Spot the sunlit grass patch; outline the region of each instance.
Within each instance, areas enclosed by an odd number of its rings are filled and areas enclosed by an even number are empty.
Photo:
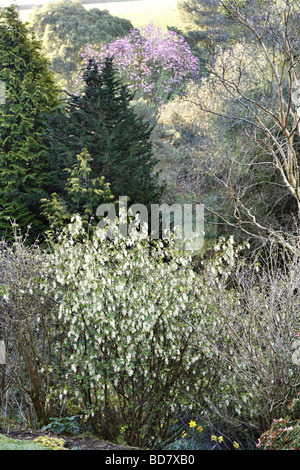
[[[13,439],[3,435],[0,435],[0,450],[54,450],[41,445],[40,445],[31,441]]]
[[[111,15],[130,20],[135,28],[147,25],[151,22],[155,25],[160,27],[166,30],[168,26],[180,28],[182,27],[182,19],[177,7],[177,0],[130,0],[128,1],[102,3],[82,4],[87,9],[96,8],[108,10]],[[29,16],[33,10],[27,9],[20,9],[20,17],[23,22],[29,21]]]

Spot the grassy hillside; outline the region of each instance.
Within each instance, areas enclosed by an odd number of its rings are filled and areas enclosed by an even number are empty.
[[[181,19],[177,7],[177,0],[140,0],[135,1],[128,1],[100,4],[99,3],[84,5],[88,9],[96,7],[102,9],[106,9],[113,15],[130,20],[135,27],[139,27],[148,24],[152,22],[156,25],[165,28],[168,26],[173,26],[180,27],[181,23]]]
[[[88,9],[94,8],[107,9],[112,15],[130,20],[134,26],[138,28],[151,22],[165,29],[169,26],[181,27],[182,21],[180,15],[177,9],[177,0],[128,0],[128,1],[97,3],[92,3],[84,4],[84,7]],[[25,10],[20,10],[20,14],[22,21],[27,21],[32,10],[27,9]]]

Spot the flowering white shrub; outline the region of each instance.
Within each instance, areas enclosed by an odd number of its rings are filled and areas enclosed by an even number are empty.
[[[49,260],[49,273],[53,277],[56,289],[56,299],[59,303],[58,318],[67,332],[66,349],[71,353],[66,357],[67,379],[61,389],[61,396],[66,398],[76,391],[78,400],[91,418],[95,432],[100,432],[107,438],[116,439],[122,427],[127,442],[132,445],[152,447],[173,437],[168,435],[171,417],[175,417],[184,396],[188,407],[199,390],[203,381],[202,367],[203,357],[193,349],[198,336],[193,326],[201,321],[201,303],[197,297],[197,281],[187,256],[179,253],[170,240],[167,248],[162,241],[149,242],[142,233],[136,232],[129,240],[116,233],[113,239],[107,238],[107,231],[98,229],[91,238],[85,235],[80,218],[76,217],[66,232],[62,235]],[[48,279],[44,286],[45,292],[49,287]],[[68,383],[73,385],[69,390]]]
[[[178,436],[183,428],[172,426],[174,420],[189,412],[212,411],[232,424],[259,431],[281,412],[287,396],[295,391],[299,382],[299,371],[291,363],[291,343],[299,329],[297,298],[293,292],[298,282],[298,259],[287,274],[258,272],[238,258],[240,247],[236,247],[232,237],[226,242],[221,240],[214,248],[215,256],[203,263],[201,273],[196,273],[189,258],[179,252],[170,239],[167,246],[161,241],[150,242],[144,233],[133,232],[131,239],[120,236],[117,229],[113,239],[107,238],[107,230],[97,230],[90,239],[86,234],[79,218],[75,218],[67,231],[61,236],[49,261],[48,275],[54,280],[54,284],[45,283],[45,289],[56,290],[58,320],[65,332],[65,369],[67,373],[60,388],[61,399],[67,400],[75,396],[77,403],[91,421],[96,432],[114,441],[121,433],[128,444],[151,448],[170,442]]]
[[[230,429],[234,426],[257,434],[268,428],[273,419],[282,416],[290,398],[297,396],[299,380],[299,366],[293,362],[293,344],[299,333],[299,304],[300,260],[297,255],[279,270],[264,269],[246,265],[232,239],[215,245],[213,258],[201,262],[199,271],[193,270],[191,261],[186,255],[179,252],[172,240],[149,240],[143,232],[131,232],[131,239],[118,234],[118,224],[113,238],[107,238],[109,228],[93,230],[92,236],[86,233],[80,218],[75,217],[69,227],[53,241],[50,252],[36,247],[28,248],[18,240],[11,246],[3,243],[0,250],[1,277],[0,328],[7,346],[6,380],[2,381],[0,398],[7,407],[14,399],[10,390],[12,382],[25,404],[30,400],[38,422],[46,425],[50,417],[74,414],[85,415],[96,433],[114,442],[121,438],[131,445],[150,448],[165,446],[178,438],[190,420],[203,411],[223,419]]]

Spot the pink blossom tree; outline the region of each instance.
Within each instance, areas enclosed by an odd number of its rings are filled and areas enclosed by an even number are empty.
[[[183,37],[179,37],[174,31],[163,32],[160,28],[150,24],[140,29],[131,29],[128,35],[108,44],[102,44],[98,46],[88,45],[82,55],[86,65],[91,57],[101,66],[104,62],[105,57],[114,57],[114,61],[121,78],[126,85],[134,91],[137,97],[142,97],[152,104],[160,104],[167,101],[175,94],[183,94],[186,83],[200,79],[198,60],[193,54]]]

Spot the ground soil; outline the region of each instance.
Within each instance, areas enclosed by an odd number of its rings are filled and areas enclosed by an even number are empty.
[[[75,448],[79,450],[139,450],[138,449],[124,445],[120,445],[114,444],[110,442],[98,439],[92,436],[72,436],[63,434],[57,435],[36,430],[24,429],[11,429],[9,426],[4,428],[0,426],[0,434],[6,435],[8,437],[21,440],[32,440],[40,436],[44,436],[57,437],[64,439],[65,443],[64,447],[68,449]]]

